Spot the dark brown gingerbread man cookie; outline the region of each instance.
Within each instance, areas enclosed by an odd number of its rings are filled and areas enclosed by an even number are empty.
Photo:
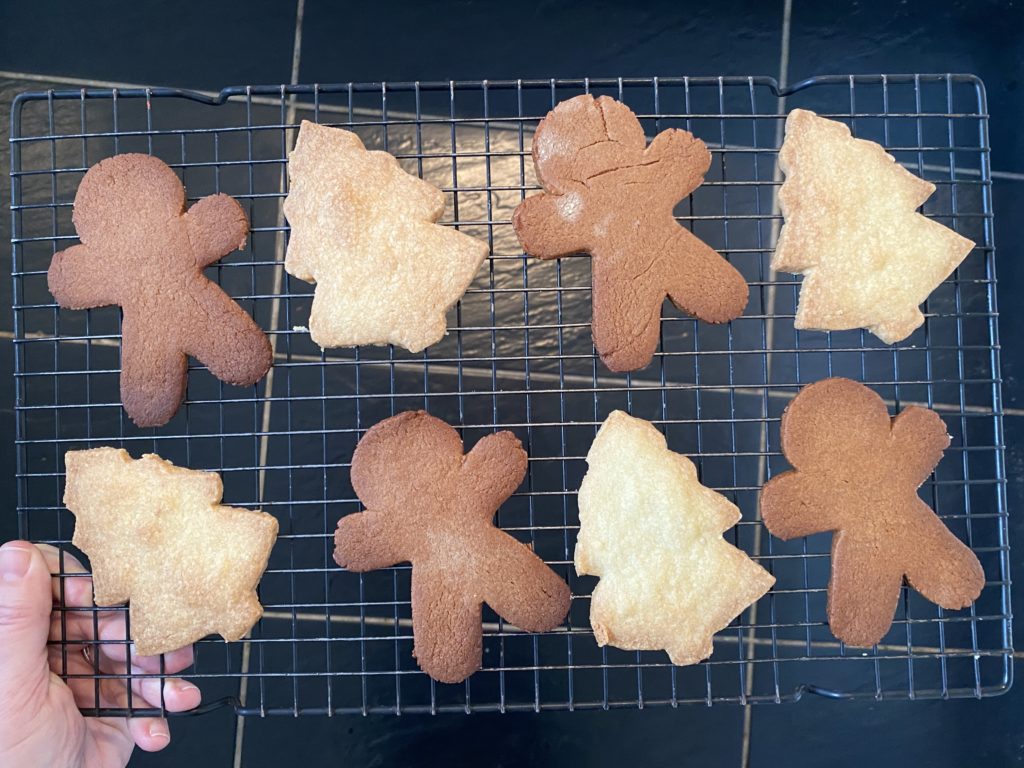
[[[526,253],[546,260],[584,252],[592,254],[592,334],[599,355],[611,371],[633,371],[649,364],[658,344],[661,307],[667,295],[678,308],[708,322],[722,323],[740,316],[748,302],[748,287],[737,269],[672,218],[675,205],[700,185],[712,159],[704,143],[684,130],[672,129],[658,133],[648,148],[642,126],[627,106],[608,97],[582,95],[559,104],[540,122],[533,139],[532,152],[537,175],[546,192],[525,199],[514,212],[513,225]]]
[[[884,401],[870,389],[849,379],[831,378],[803,388],[784,411],[781,424],[782,451],[795,469],[772,478],[761,491],[760,511],[771,534],[785,540],[834,530],[827,612],[832,633],[847,644],[860,647],[878,644],[891,626],[903,578],[926,598],[946,609],[962,609],[978,598],[986,578],[977,556],[954,535],[916,493],[940,460],[951,440],[939,415],[923,407],[908,407],[891,420]]]
[[[414,654],[421,668],[438,682],[460,682],[482,666],[481,604],[485,602],[507,621],[528,632],[548,631],[559,624],[569,611],[570,593],[566,583],[526,546],[493,525],[494,512],[522,482],[527,468],[527,455],[512,432],[500,432],[481,439],[467,455],[457,432],[443,421],[421,411],[401,413],[372,427],[356,446],[351,469],[351,484],[368,511],[341,518],[335,537],[335,561],[351,571],[368,571],[411,560]]]
[[[140,154],[122,154],[103,160],[88,170],[75,195],[73,221],[82,243],[55,254],[48,272],[48,286],[61,307],[78,310],[119,304],[123,308],[120,387],[123,406],[138,426],[161,426],[171,419],[185,397],[188,354],[198,359],[220,380],[240,386],[251,386],[268,372],[273,354],[268,339],[248,314],[203,274],[202,269],[244,245],[249,227],[244,211],[234,199],[224,194],[206,196],[185,212],[185,191],[176,174],[158,158]]]

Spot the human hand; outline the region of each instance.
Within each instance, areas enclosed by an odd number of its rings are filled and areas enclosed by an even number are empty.
[[[68,675],[92,675],[96,674],[126,674],[125,622],[120,612],[101,613],[95,625],[93,611],[63,611],[64,631],[62,635],[61,595],[61,578],[50,578],[59,571],[61,553],[53,547],[14,541],[0,546],[0,765],[11,768],[125,768],[135,745],[146,751],[159,751],[170,742],[168,722],[162,718],[84,718],[78,707],[128,707],[127,680],[115,678],[70,677],[66,683],[59,677],[65,654]],[[195,708],[201,699],[199,688],[181,679],[133,678],[131,684],[133,706],[161,707],[161,692],[165,709],[174,712]],[[66,609],[93,608],[92,583],[88,576],[64,576],[63,604]],[[164,672],[178,673],[194,663],[191,646],[164,656]],[[160,657],[138,656],[131,652],[132,673],[161,673]],[[64,574],[85,572],[81,564],[70,554],[64,553]],[[46,645],[48,640],[67,639],[67,645]]]

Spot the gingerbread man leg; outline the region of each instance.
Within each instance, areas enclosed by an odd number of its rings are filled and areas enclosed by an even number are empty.
[[[650,362],[659,342],[661,311],[664,299],[657,287],[639,281],[623,278],[616,264],[599,259],[592,259],[593,305],[592,331],[595,345],[603,362],[611,371],[631,371],[646,367]]]
[[[967,607],[978,598],[985,584],[985,575],[977,556],[959,539],[948,528],[922,501],[918,500],[912,515],[913,523],[907,530],[912,531],[912,542],[902,550],[913,558],[905,564],[906,577],[911,586],[931,601],[945,608],[953,610]]]
[[[178,345],[176,335],[161,323],[163,317],[146,314],[144,310],[125,310],[122,327],[120,391],[123,405],[130,418],[140,427],[162,426],[171,419],[181,404],[185,396],[187,377],[187,357]]]
[[[485,601],[504,619],[523,630],[533,632],[545,631],[558,624],[568,611],[570,603],[570,593],[566,583],[535,554],[502,531],[492,528],[489,532],[487,567],[494,569],[494,575],[486,579],[486,583],[493,585],[484,596]]]
[[[707,322],[718,323],[726,322],[741,316],[749,300],[749,289],[743,276],[719,254],[690,232],[680,226],[667,249],[668,255],[661,261],[666,271],[668,296],[678,308]]]
[[[414,654],[421,668],[439,682],[460,682],[477,670],[482,664],[482,640],[481,607],[467,596],[467,585],[436,570],[423,566],[412,568],[412,583],[413,626],[415,641]]]
[[[847,644],[857,647],[870,647],[881,641],[891,625],[898,601],[902,579],[901,564],[893,561],[889,553],[877,549],[874,539],[859,540],[847,532],[839,532],[834,535],[832,547],[832,569],[828,592],[827,614],[832,633]]]
[[[218,379],[237,386],[250,386],[263,377],[271,366],[272,351],[267,337],[244,310],[205,277],[199,276],[188,285],[196,304],[203,309],[201,316],[192,315],[192,321],[216,328],[218,333],[201,332],[189,333],[186,337],[186,351],[208,367]]]

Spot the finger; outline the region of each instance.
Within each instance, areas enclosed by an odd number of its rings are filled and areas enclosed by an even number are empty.
[[[77,651],[87,645],[97,654],[102,651],[121,659],[125,658],[129,644],[125,640],[125,612],[114,610],[100,610],[94,607],[69,609],[54,612],[51,617],[50,630],[50,640],[55,643],[78,646]]]
[[[174,674],[182,671],[192,666],[194,662],[193,646],[188,646],[163,655],[163,668],[160,664],[161,656],[144,656],[132,654],[132,663],[143,671],[155,673],[162,672]]]
[[[81,650],[82,646],[60,645],[51,645],[48,652],[50,668],[54,673],[66,677],[64,681],[72,693],[76,706],[83,710],[90,710],[100,706],[100,682],[93,677],[98,671],[91,660],[86,659]]]
[[[194,664],[194,653],[192,645],[158,656],[140,656],[129,650],[135,647],[125,641],[125,622],[120,612],[101,612],[94,625],[92,613],[78,613],[54,614],[51,623],[50,640],[60,644],[51,647],[74,654],[79,654],[88,647],[92,656],[119,666],[119,671],[123,672],[126,659],[130,656],[132,668],[140,673],[159,674],[174,674],[184,671]],[[51,656],[58,666],[50,667],[63,675],[62,655]]]
[[[124,663],[130,654],[132,665],[147,673],[178,673],[190,667],[194,662],[193,646],[188,646],[162,655],[146,656],[135,654],[134,645],[124,642],[126,626],[123,617],[119,614],[111,614],[100,619],[99,624],[99,639],[104,642],[100,645],[103,656],[113,661]]]
[[[71,553],[45,544],[36,545],[46,561],[49,572],[55,576],[52,580],[52,594],[54,603],[65,607],[84,608],[93,606],[92,579],[80,561]],[[78,576],[72,574],[84,574]]]
[[[167,678],[146,676],[156,674],[173,674],[191,665],[193,660],[191,646],[166,655],[166,660],[162,670],[159,663],[161,657],[133,656],[130,668],[126,668],[124,644],[104,644],[99,646],[98,666],[101,673],[111,675],[130,675],[130,679],[121,678],[120,683],[131,685],[133,694],[141,698],[150,706],[176,712],[194,708],[200,703],[201,693],[194,684],[177,678]],[[123,636],[123,627],[100,628],[101,639],[108,640]],[[150,667],[145,668],[136,662],[144,659]],[[119,658],[109,655],[112,649]]]
[[[156,752],[165,748],[170,743],[170,731],[166,720],[162,718],[132,718],[127,721],[129,734],[136,745],[145,752]]]
[[[198,687],[187,681],[177,678],[132,677],[132,684],[133,692],[142,698],[151,706],[157,708],[163,708],[170,712],[180,712],[187,711],[196,707],[201,703],[201,693]],[[137,669],[133,669],[134,673],[142,673]]]
[[[141,749],[148,752],[158,751],[166,747],[170,740],[170,731],[165,719],[157,717],[141,717],[126,719],[128,737]],[[127,709],[129,705],[129,697],[128,692],[122,681],[108,678],[101,681],[101,706],[107,707]],[[140,708],[143,704],[133,698],[131,704],[133,709]]]
[[[52,602],[49,571],[42,553],[28,542],[13,541],[0,546],[0,647],[3,651],[0,655],[0,708],[14,712],[33,703],[32,697],[47,694],[49,675],[46,640],[49,631]]]
[[[133,694],[132,708],[146,707],[161,708],[171,712],[179,712],[193,709],[201,703],[201,690],[189,681],[178,678],[148,677],[146,671],[134,666],[130,670],[130,677],[103,678],[103,685],[119,685],[123,687],[130,682]],[[67,682],[79,707],[89,709],[97,706],[97,686],[94,678],[97,674],[126,676],[124,662],[114,662],[101,656],[98,666],[82,653],[83,645],[50,646],[50,666],[56,673],[69,675]]]

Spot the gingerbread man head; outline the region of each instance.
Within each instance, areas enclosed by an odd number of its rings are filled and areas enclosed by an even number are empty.
[[[48,274],[48,285],[60,306],[77,310],[118,304],[123,308],[121,394],[126,412],[138,426],[161,426],[173,416],[185,396],[188,355],[198,358],[222,381],[242,386],[252,385],[269,370],[272,353],[266,336],[245,311],[202,274],[202,269],[244,245],[249,223],[240,205],[228,195],[218,194],[203,198],[185,212],[185,190],[175,173],[159,159],[142,154],[123,154],[101,161],[87,172],[76,194],[73,220],[82,243],[54,255]]]
[[[945,609],[961,609],[977,599],[985,582],[984,572],[975,554],[950,532],[934,512],[919,498],[917,491],[938,463],[951,440],[939,415],[930,410],[912,405],[891,420],[884,401],[868,387],[848,379],[832,378],[804,387],[786,409],[781,422],[782,451],[795,469],[772,478],[761,491],[760,511],[771,534],[785,540],[834,530],[827,611],[832,632],[847,644],[861,647],[878,644],[891,626],[904,575],[913,588]]]
[[[493,525],[494,512],[522,482],[527,466],[527,455],[510,431],[488,435],[466,455],[457,432],[446,423],[421,411],[401,413],[372,427],[356,446],[351,469],[352,486],[368,511],[341,518],[336,534],[335,561],[351,571],[369,571],[407,561],[412,563],[412,612],[415,658],[424,671],[440,682],[460,682],[482,666],[481,606],[486,601],[503,619],[529,632],[544,632],[558,625],[569,611],[570,594],[566,583],[526,546]]]
[[[629,371],[648,366],[659,341],[661,307],[667,295],[678,308],[706,321],[720,323],[739,317],[747,304],[748,290],[742,275],[721,256],[674,220],[673,208],[702,183],[712,158],[703,142],[684,130],[672,129],[658,133],[649,146],[637,117],[623,104],[605,96],[582,95],[558,104],[539,125],[533,139],[533,157],[537,175],[546,192],[525,199],[514,212],[513,224],[526,253],[546,260],[583,252],[592,254],[593,310],[592,333],[599,356],[612,371]]]

